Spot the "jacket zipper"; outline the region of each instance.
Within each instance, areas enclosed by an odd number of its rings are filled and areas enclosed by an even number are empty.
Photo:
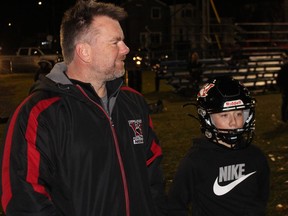
[[[109,121],[111,130],[113,135],[114,143],[114,144],[116,151],[118,161],[121,173],[122,180],[124,189],[125,202],[126,206],[126,216],[130,216],[130,209],[129,194],[128,189],[126,176],[122,158],[120,151],[119,145],[115,130],[114,125],[112,118],[108,115],[102,106],[101,106],[91,99],[81,87],[82,86],[77,85],[76,86],[87,99],[103,111],[103,112]]]

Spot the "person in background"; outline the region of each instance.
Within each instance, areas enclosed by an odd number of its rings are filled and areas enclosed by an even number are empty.
[[[251,97],[247,89],[237,81],[229,77],[216,77],[205,84],[198,94],[196,103],[197,111],[203,136],[194,140],[191,148],[185,157],[181,161],[168,194],[168,216],[187,216],[191,207],[193,216],[242,216],[246,215],[261,216],[265,215],[266,207],[269,196],[269,187],[270,170],[267,159],[263,152],[256,146],[252,144],[253,135],[255,127],[255,99]]]
[[[60,32],[60,39],[64,62],[56,64],[48,75],[41,77],[34,85],[29,96],[19,105],[10,119],[6,134],[2,158],[2,170],[1,193],[2,206],[6,216],[45,216],[148,216],[160,216],[164,207],[164,192],[163,177],[160,165],[162,158],[162,150],[153,128],[147,103],[140,93],[128,87],[123,86],[124,62],[129,50],[124,41],[124,36],[120,23],[127,15],[123,8],[107,3],[79,0],[71,8],[66,11],[62,20]]]
[[[281,113],[281,119],[283,122],[287,122],[288,118],[288,58],[287,54],[283,54],[282,58],[283,60],[283,64],[277,75],[276,82],[280,90],[281,96],[282,96]]]
[[[193,83],[196,93],[199,91],[199,88],[202,81],[201,74],[202,76],[202,71],[201,69],[202,65],[199,61],[199,56],[197,52],[193,52],[191,55],[189,60],[188,61],[188,70],[190,73],[190,77],[191,83]]]
[[[51,62],[44,60],[42,61],[41,61],[38,63],[39,67],[34,76],[34,81],[36,81],[40,79],[40,77],[45,76],[51,71],[52,67],[53,67]]]

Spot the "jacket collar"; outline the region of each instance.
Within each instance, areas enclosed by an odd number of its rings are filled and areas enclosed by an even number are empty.
[[[45,76],[56,83],[64,85],[73,85],[74,81],[73,82],[69,79],[65,73],[65,72],[67,69],[67,67],[65,63],[63,62],[59,62],[61,63],[56,63],[48,75]],[[106,83],[107,93],[108,98],[115,96],[116,96],[119,91],[119,90],[123,83],[123,78],[117,78],[117,79],[110,81],[109,81]],[[88,83],[84,83],[79,81],[75,81],[81,86],[86,86],[85,90],[88,86],[92,86]]]

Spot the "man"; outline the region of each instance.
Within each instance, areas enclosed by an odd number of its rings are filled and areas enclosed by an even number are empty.
[[[283,64],[277,75],[276,81],[278,86],[279,87],[282,98],[281,111],[281,118],[282,122],[286,123],[288,119],[288,56],[285,54],[284,53],[282,57],[283,59]]]
[[[124,42],[124,36],[119,22],[125,18],[126,14],[123,9],[112,4],[89,1],[78,1],[73,7],[66,11],[61,24],[60,36],[63,55],[65,64],[57,64],[48,75],[35,83],[28,98],[23,101],[16,110],[9,122],[2,161],[2,206],[7,216],[20,216],[24,215],[51,216],[61,215],[70,216],[159,216],[164,195],[163,179],[160,167],[162,152],[156,136],[153,130],[148,107],[144,99],[139,93],[128,87],[123,87],[124,61],[129,49]]]
[[[192,91],[195,91],[196,95],[199,90],[200,84],[201,86],[202,78],[201,76],[202,72],[202,68],[201,70],[202,65],[200,61],[199,63],[199,56],[197,52],[193,52],[191,55],[189,60],[188,61],[188,69],[190,73],[190,78],[191,82],[193,85]]]

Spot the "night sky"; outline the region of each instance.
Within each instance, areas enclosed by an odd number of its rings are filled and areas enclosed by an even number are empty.
[[[5,2],[5,4],[0,6],[0,46],[3,46],[3,41],[12,41],[20,37],[28,37],[33,38],[36,34],[40,34],[40,32],[44,35],[51,34],[58,35],[60,24],[64,11],[74,4],[77,0],[42,0],[43,4],[40,6],[37,4],[39,0],[10,0]],[[224,0],[214,0],[217,9],[220,17],[234,16],[239,13],[239,8],[248,2],[250,3],[257,2],[259,3],[259,7],[268,2],[273,3],[282,0]],[[125,0],[100,0],[104,2],[111,2],[119,5]],[[168,4],[175,2],[179,3],[185,1],[185,0],[162,0],[164,2]],[[248,19],[251,17],[251,14],[240,14]],[[193,2],[197,0],[186,0],[187,2]],[[7,25],[12,22],[12,26]]]
[[[13,24],[18,28],[20,32],[26,31],[33,31],[37,29],[47,31],[55,26],[59,25],[61,19],[64,11],[68,8],[75,3],[76,0],[42,0],[43,4],[40,6],[37,4],[39,0],[8,0],[10,1],[5,1],[5,5],[1,5],[0,10],[0,31],[5,30],[9,22]],[[235,15],[237,10],[239,10],[239,6],[243,5],[246,1],[249,2],[259,2],[259,0],[218,0],[214,0],[216,6],[220,16],[231,16]],[[100,0],[106,2],[112,2],[119,5],[121,4],[121,0]],[[175,2],[179,3],[182,0],[161,0],[167,4]],[[194,1],[196,0],[191,0],[190,2]],[[190,0],[186,0],[188,2]]]

